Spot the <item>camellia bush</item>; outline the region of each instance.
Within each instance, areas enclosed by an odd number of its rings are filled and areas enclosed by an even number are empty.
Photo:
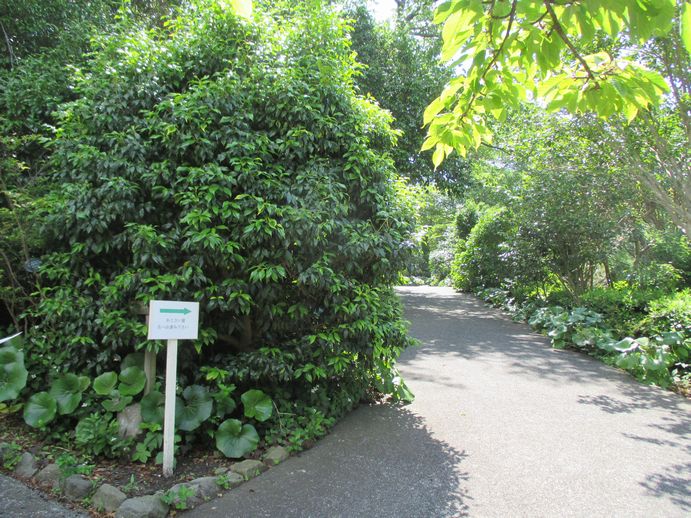
[[[295,446],[315,436],[364,397],[379,392],[404,400],[412,397],[395,371],[395,358],[410,343],[391,287],[408,256],[404,244],[411,231],[410,219],[394,194],[394,171],[388,153],[395,142],[388,114],[354,92],[352,77],[355,70],[343,22],[327,8],[310,4],[241,18],[221,1],[197,0],[180,9],[177,16],[153,28],[138,25],[122,10],[116,29],[97,40],[88,64],[73,71],[76,100],[62,106],[53,151],[54,179],[60,184],[60,201],[48,219],[47,244],[54,252],[42,258],[40,298],[31,316],[36,325],[26,338],[22,360],[30,373],[25,392],[40,409],[28,416],[37,429],[58,421],[96,455],[129,452],[144,462],[160,447],[161,387],[142,398],[141,350],[163,346],[147,340],[142,310],[152,299],[200,301],[200,340],[183,343],[179,356],[178,430],[183,443],[214,437],[216,446],[228,456],[240,457],[255,449],[260,436]],[[115,438],[115,413],[140,400],[146,437],[128,445]]]

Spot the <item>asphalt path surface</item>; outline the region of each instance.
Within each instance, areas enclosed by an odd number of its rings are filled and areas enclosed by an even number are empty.
[[[359,407],[313,448],[219,498],[184,514],[184,518],[245,517],[426,517],[459,516],[484,517],[691,517],[691,403],[678,395],[636,382],[626,374],[576,352],[552,350],[544,338],[473,298],[444,288],[415,287],[399,289],[413,334],[423,345],[403,353],[398,366],[417,398],[410,406],[379,405]]]
[[[0,517],[5,518],[87,518],[87,515],[67,509],[58,503],[51,500],[37,491],[10,477],[0,474]]]

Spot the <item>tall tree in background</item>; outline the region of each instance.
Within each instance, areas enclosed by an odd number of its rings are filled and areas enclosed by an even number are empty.
[[[440,30],[433,22],[436,0],[395,0],[396,6],[395,21],[397,26],[405,28],[410,35],[420,38],[430,38],[438,40],[440,36]],[[435,43],[435,47],[439,44]]]
[[[439,30],[431,21],[433,2],[428,0],[398,0],[394,26],[377,22],[362,1],[348,2],[344,16],[353,19],[353,29],[351,33],[352,49],[357,52],[357,60],[365,66],[356,82],[361,93],[372,95],[383,108],[390,111],[394,117],[394,127],[402,132],[397,146],[392,153],[399,174],[418,184],[434,184],[448,192],[462,193],[469,172],[466,161],[458,157],[449,160],[435,172],[427,153],[419,151],[426,135],[420,124],[424,109],[442,87],[452,76],[451,70],[439,64]]]
[[[509,110],[529,99],[540,99],[547,110],[577,113],[593,112],[615,125],[614,115],[620,115],[630,122],[638,116],[648,135],[643,147],[637,144],[636,127],[613,131],[613,140],[619,143],[621,156],[637,171],[639,181],[646,186],[656,202],[688,236],[691,232],[691,195],[688,150],[691,146],[691,127],[689,123],[689,50],[691,46],[691,8],[688,1],[662,0],[596,0],[567,2],[524,0],[452,0],[440,5],[434,20],[443,24],[442,58],[465,70],[463,75],[451,79],[442,93],[426,110],[424,122],[429,125],[429,134],[422,149],[434,149],[434,162],[438,167],[454,149],[462,154],[492,140],[489,115],[503,121]],[[646,67],[641,53],[656,54],[665,68],[661,72]],[[671,86],[673,95],[666,97],[662,110],[673,114],[662,121],[654,110]],[[609,40],[610,44],[593,46],[591,41],[601,37]],[[678,128],[668,132],[670,123]]]

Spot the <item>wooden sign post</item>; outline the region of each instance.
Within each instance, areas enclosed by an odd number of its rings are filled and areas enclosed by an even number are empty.
[[[151,301],[149,307],[148,332],[148,339],[153,340],[163,339],[167,341],[166,371],[165,384],[165,396],[163,456],[163,473],[167,478],[173,474],[174,460],[175,410],[177,375],[177,360],[178,340],[196,340],[198,336],[199,303],[193,302],[169,301]]]
[[[156,353],[154,349],[147,348],[144,352],[144,369],[146,377],[146,383],[144,391],[144,396],[148,395],[152,390],[155,382],[156,366]],[[148,329],[149,319],[149,315],[148,317],[149,310],[144,304],[138,304],[134,307],[134,311],[139,315],[145,316],[145,322]]]

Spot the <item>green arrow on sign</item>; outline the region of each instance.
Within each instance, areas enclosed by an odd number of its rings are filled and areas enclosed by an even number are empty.
[[[188,308],[177,309],[162,308],[160,311],[161,313],[176,314],[181,314],[186,315],[192,312]]]

